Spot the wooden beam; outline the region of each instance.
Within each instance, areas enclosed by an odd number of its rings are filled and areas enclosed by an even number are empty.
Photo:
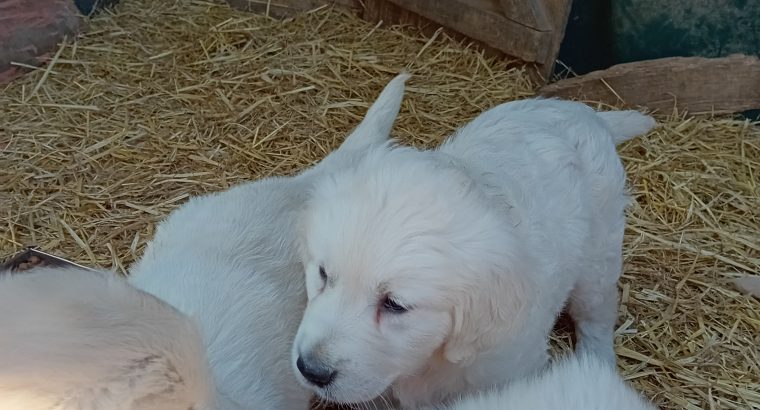
[[[551,20],[547,8],[548,5],[545,0],[499,0],[502,12],[507,18],[521,23],[531,28],[541,31],[551,31],[552,27]]]
[[[559,81],[541,88],[539,95],[605,103],[619,106],[644,107],[669,113],[674,108],[695,114],[706,113],[731,113],[760,108],[760,61],[756,56],[733,55],[723,58],[676,57],[622,64],[574,78]]]
[[[387,12],[389,8],[383,8],[381,2],[387,2],[392,3],[405,10],[423,17],[443,27],[448,28],[526,62],[543,62],[546,58],[546,52],[550,47],[551,33],[539,31],[505,18],[500,12],[495,11],[491,8],[484,8],[479,1],[435,0],[367,0],[367,10],[383,10]],[[375,19],[397,23],[401,12],[396,15],[373,15]]]
[[[4,84],[22,75],[27,69],[14,65],[16,63],[32,66],[38,66],[46,62],[59,47],[59,43],[66,37],[73,38],[88,25],[74,3],[69,0],[0,0],[0,84]]]
[[[548,48],[546,57],[542,62],[542,74],[545,83],[550,81],[565,33],[565,31],[572,5],[572,0],[542,0],[545,6],[544,11],[552,29]]]

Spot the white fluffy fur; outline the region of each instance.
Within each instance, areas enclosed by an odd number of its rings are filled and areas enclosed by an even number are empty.
[[[156,235],[142,258],[131,270],[130,282],[137,287],[166,301],[197,321],[204,337],[215,381],[222,396],[231,407],[235,403],[245,409],[288,410],[307,410],[311,393],[297,382],[290,365],[290,349],[306,303],[302,266],[296,248],[296,224],[312,185],[318,176],[346,166],[358,160],[369,147],[386,142],[391,123],[376,120],[395,117],[403,94],[403,84],[408,75],[401,75],[389,84],[369,111],[367,117],[338,149],[314,167],[295,177],[266,179],[236,187],[228,191],[192,199],[159,225]]]
[[[128,285],[125,280],[112,274],[65,268],[40,268],[28,273],[13,276],[0,272],[0,402],[0,410],[209,410],[215,409],[214,397],[203,346],[196,328],[190,320],[163,302]]]
[[[555,364],[540,376],[516,381],[505,387],[484,392],[464,398],[449,406],[440,407],[440,410],[540,410],[654,410],[655,407],[629,386],[617,373],[614,369],[592,356],[577,356],[573,355]]]
[[[760,276],[748,276],[740,278],[734,280],[736,287],[742,292],[760,299]]]
[[[624,172],[614,144],[653,128],[654,120],[637,112],[599,113],[580,103],[537,99],[502,104],[484,113],[462,128],[437,150],[425,151],[385,144],[371,149],[365,158],[353,166],[335,170],[317,181],[307,207],[301,212],[301,253],[305,268],[308,305],[294,343],[292,358],[305,357],[310,365],[337,371],[334,381],[322,389],[300,380],[326,399],[344,402],[367,401],[391,388],[406,409],[438,403],[454,395],[477,391],[536,373],[546,365],[548,333],[566,301],[577,326],[580,352],[599,355],[610,365],[614,365],[613,326],[617,316],[617,281],[621,271],[621,253],[627,197]],[[387,311],[382,306],[386,295],[410,310],[399,315]],[[391,125],[395,115],[372,121]],[[320,266],[324,267],[328,280],[320,278]]]

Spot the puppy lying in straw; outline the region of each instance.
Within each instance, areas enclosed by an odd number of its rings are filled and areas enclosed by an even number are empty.
[[[217,408],[202,341],[193,322],[165,303],[128,285],[124,279],[108,273],[58,267],[54,268],[36,268],[28,273],[13,275],[0,273],[0,357],[0,410],[211,410]]]
[[[546,366],[548,336],[555,319],[567,301],[578,332],[578,352],[602,357],[609,366],[614,366],[613,328],[617,315],[617,281],[620,274],[626,196],[624,171],[614,145],[650,130],[656,124],[652,118],[633,111],[597,112],[580,103],[537,99],[502,104],[480,115],[436,150],[424,151],[387,144],[372,148],[362,161],[318,179],[301,216],[301,255],[305,268],[308,305],[293,345],[292,360],[302,382],[327,400],[352,403],[373,399],[390,388],[406,410],[439,403],[455,395],[480,390],[533,374]],[[387,117],[364,118],[389,130],[398,109],[387,109]],[[403,74],[390,85],[402,94]],[[387,138],[386,133],[361,137],[378,141]]]
[[[452,405],[440,408],[439,410],[555,410],[559,409],[580,410],[655,410],[654,406],[647,401],[624,382],[614,369],[595,356],[581,355],[573,355],[557,363],[553,364],[547,371],[536,377],[516,381],[504,388],[485,392],[464,398]]]
[[[392,123],[384,119],[396,117],[403,92],[403,77],[390,83],[369,110],[366,118],[338,149],[312,168],[295,177],[266,179],[236,187],[228,191],[192,199],[159,225],[156,235],[140,261],[131,268],[130,282],[135,286],[162,299],[197,321],[206,344],[214,378],[221,396],[245,409],[278,410],[308,410],[312,393],[298,383],[290,364],[290,349],[306,303],[302,265],[297,250],[297,220],[316,180],[357,162],[370,147],[385,143]]]

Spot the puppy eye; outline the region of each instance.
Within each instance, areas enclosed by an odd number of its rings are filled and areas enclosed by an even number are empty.
[[[405,307],[391,298],[390,296],[385,296],[382,305],[384,310],[391,313],[398,314],[406,313],[409,309]]]
[[[319,274],[321,279],[326,282],[327,278],[327,275],[325,270],[323,266],[320,266],[319,269]]]

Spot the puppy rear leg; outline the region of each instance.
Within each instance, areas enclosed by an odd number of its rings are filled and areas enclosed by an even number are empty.
[[[614,350],[614,326],[617,319],[618,307],[618,296],[617,283],[613,282],[594,280],[586,280],[582,279],[571,292],[569,307],[570,314],[575,323],[576,333],[576,352],[597,356],[614,366],[616,362],[616,358]]]

